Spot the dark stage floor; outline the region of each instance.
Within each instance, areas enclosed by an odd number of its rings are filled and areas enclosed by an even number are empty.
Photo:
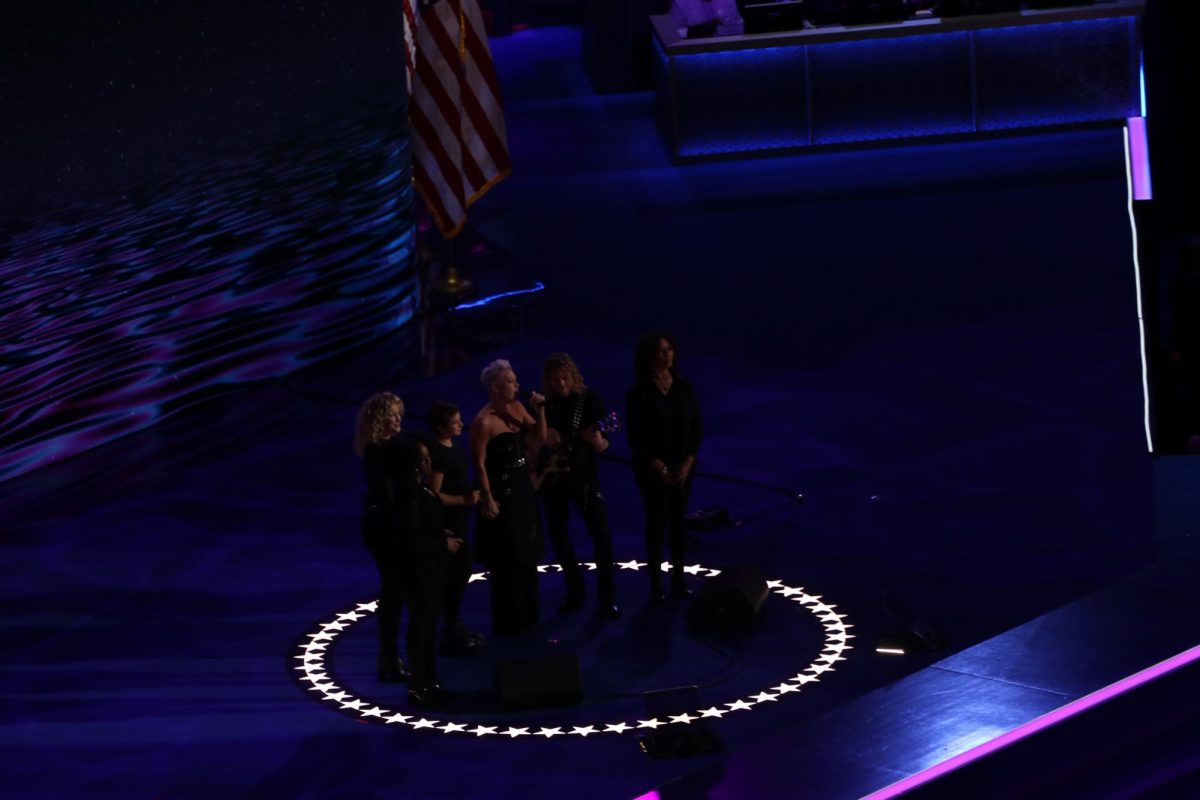
[[[888,660],[871,653],[874,636],[904,627],[882,602],[885,592],[946,634],[955,653],[1128,575],[1155,558],[1120,131],[1110,129],[673,168],[654,137],[649,94],[597,98],[586,91],[572,29],[526,31],[494,45],[506,89],[515,175],[479,204],[477,226],[527,273],[548,283],[546,302],[525,336],[430,379],[406,375],[385,343],[273,382],[251,383],[142,432],[0,485],[4,715],[0,731],[6,797],[398,797],[631,798],[723,758],[652,761],[638,750],[637,732],[605,729],[649,719],[641,693],[695,683],[712,729],[730,753],[747,754],[934,662],[934,655]],[[299,680],[297,649],[323,623],[374,598],[374,569],[358,539],[361,473],[349,446],[357,402],[379,388],[401,393],[414,421],[433,399],[449,398],[471,412],[483,403],[477,373],[491,357],[509,357],[529,387],[548,351],[570,350],[593,388],[619,406],[634,338],[651,325],[669,325],[682,340],[681,369],[696,382],[707,425],[693,507],[724,506],[741,525],[700,533],[693,561],[713,570],[751,561],[778,585],[754,634],[688,634],[682,605],[647,606],[644,569],[619,571],[620,621],[556,615],[562,588],[553,572],[542,576],[544,624],[536,638],[493,645],[488,659],[568,648],[581,655],[586,701],[577,708],[524,714],[499,712],[476,697],[436,718],[387,721],[382,709],[404,710],[402,692],[372,679],[369,618],[351,619],[327,649],[330,675],[364,706],[340,709]],[[643,560],[638,504],[620,438],[602,474],[620,562]],[[444,683],[468,693],[486,685],[491,661],[444,660]],[[852,634],[842,660],[820,662],[828,609],[832,604]],[[485,591],[476,583],[468,596],[467,621],[486,628]],[[812,663],[829,663],[817,679],[777,689]],[[895,762],[878,763],[881,786]],[[819,795],[840,798],[855,782]]]

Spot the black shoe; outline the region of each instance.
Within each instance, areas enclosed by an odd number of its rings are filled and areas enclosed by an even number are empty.
[[[397,656],[386,657],[381,655],[377,660],[378,680],[385,682],[403,682],[409,679],[410,673],[401,659]]]
[[[422,687],[413,686],[409,688],[407,693],[409,705],[426,709],[438,709],[444,707],[446,698],[441,686],[435,685]]]
[[[444,629],[441,644],[441,655],[452,657],[474,656],[479,654],[483,651],[484,643],[484,637],[480,634],[469,630],[460,620],[456,620]]]
[[[601,603],[598,609],[598,614],[602,617],[609,619],[618,619],[621,615],[621,611],[618,605],[614,602],[609,602],[607,603]]]

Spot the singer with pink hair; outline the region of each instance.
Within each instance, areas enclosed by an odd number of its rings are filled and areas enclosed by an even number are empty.
[[[510,362],[500,359],[492,362],[482,371],[481,382],[488,395],[488,402],[477,414],[470,427],[470,447],[480,493],[476,531],[476,558],[489,569],[488,583],[494,636],[515,636],[531,632],[538,622],[538,579],[536,567],[544,552],[544,540],[537,500],[525,454],[526,445],[535,450],[546,440],[545,397],[534,391],[529,398],[533,414],[519,398],[520,386]]]

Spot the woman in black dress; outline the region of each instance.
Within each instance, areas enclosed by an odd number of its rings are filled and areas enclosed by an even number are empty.
[[[632,452],[632,466],[644,507],[646,521],[645,534],[651,581],[651,597],[656,600],[664,599],[661,569],[665,531],[670,554],[672,594],[678,597],[690,596],[691,592],[684,579],[685,517],[696,457],[702,439],[702,420],[692,383],[677,373],[675,366],[676,346],[674,338],[667,332],[653,332],[640,338],[634,353],[634,381],[626,400],[626,429]]]
[[[361,458],[367,482],[367,490],[361,527],[363,540],[377,567],[381,584],[376,615],[377,620],[379,648],[377,666],[379,679],[383,681],[402,681],[408,678],[409,673],[399,655],[398,640],[401,610],[404,600],[404,582],[401,567],[400,538],[389,522],[388,514],[394,500],[394,486],[384,469],[384,447],[401,431],[404,406],[400,398],[388,391],[371,395],[358,410],[354,446],[356,454]]]
[[[490,398],[470,425],[470,445],[480,491],[475,547],[477,557],[489,570],[489,592],[494,636],[514,636],[531,631],[539,619],[537,564],[544,550],[538,505],[525,455],[525,444],[535,450],[547,439],[543,396],[535,392],[530,396],[536,419],[518,399],[519,385],[509,361],[495,360],[482,371],[481,381]],[[531,440],[524,443],[522,435],[528,433]]]
[[[384,455],[385,471],[394,482],[395,496],[390,522],[399,535],[401,544],[402,570],[409,608],[409,622],[406,645],[411,664],[411,681],[408,693],[410,704],[428,707],[439,705],[442,698],[436,675],[436,635],[438,618],[442,607],[442,597],[447,563],[460,548],[462,540],[445,528],[442,502],[423,482],[430,475],[432,464],[427,446],[416,438],[406,437],[393,446],[386,447]]]

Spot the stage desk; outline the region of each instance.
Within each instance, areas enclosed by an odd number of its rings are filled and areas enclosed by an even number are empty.
[[[1141,37],[1142,0],[1117,0],[1093,5],[963,17],[915,19],[893,24],[823,27],[801,31],[693,39],[681,39],[669,16],[653,16],[658,127],[674,159],[683,160],[777,152],[848,143],[950,136],[1122,120],[1142,114]]]

